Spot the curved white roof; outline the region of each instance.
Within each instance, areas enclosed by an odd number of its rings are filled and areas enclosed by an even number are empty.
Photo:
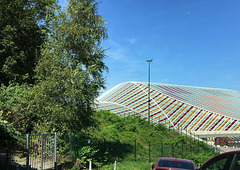
[[[152,123],[164,123],[173,128],[179,128],[196,131],[237,131],[240,127],[240,92],[231,90],[210,88],[197,87],[174,85],[151,83],[151,88],[150,92],[151,100],[150,114]],[[134,115],[138,115],[147,118],[148,112],[148,84],[143,82],[126,82],[120,84],[98,97],[99,104],[98,109],[106,109],[121,116]]]

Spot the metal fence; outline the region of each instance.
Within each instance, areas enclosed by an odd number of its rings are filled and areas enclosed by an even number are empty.
[[[213,155],[219,154],[220,150],[214,146],[207,145],[206,142],[201,139],[193,134],[187,133],[187,134],[182,132],[182,135],[175,135],[178,136],[178,140],[174,141],[167,142],[162,142],[161,140],[157,141],[147,141],[147,139],[143,140],[137,139],[130,141],[122,141],[116,140],[108,141],[104,140],[100,141],[92,139],[86,139],[72,135],[68,136],[72,152],[72,156],[75,160],[83,156],[81,152],[83,152],[82,147],[88,147],[93,148],[97,151],[95,155],[83,155],[87,158],[91,159],[94,165],[94,159],[99,161],[105,154],[109,158],[108,162],[121,161],[125,159],[131,161],[152,162],[156,162],[159,157],[166,157],[187,158],[192,159],[191,156],[206,152]],[[188,154],[191,153],[193,155]],[[181,132],[178,133],[181,134]]]
[[[57,168],[56,153],[56,146],[57,134],[55,133],[51,133],[49,134],[27,134],[27,153],[26,164],[27,170],[32,169],[42,169],[40,170],[47,169],[55,169]]]
[[[11,140],[5,141],[7,140],[1,140],[0,138],[0,169],[7,170],[21,170],[26,169],[26,166],[20,164],[16,162],[14,157],[16,153],[16,146],[14,146],[14,142]]]
[[[2,145],[1,144],[0,142],[0,166],[4,169],[9,169],[10,165],[12,161],[12,154],[10,153],[9,148],[7,148]]]
[[[110,162],[126,160],[133,161],[150,162],[154,162],[160,157],[167,157],[188,158],[190,153],[197,155],[203,150],[207,151],[209,153],[216,154],[220,152],[214,145],[210,146],[204,141],[197,136],[190,132],[179,130],[176,133],[176,140],[168,142],[163,142],[162,140],[156,141],[148,141],[147,139],[124,140],[101,140],[84,138],[83,136],[70,133],[66,134],[65,139],[66,146],[67,150],[67,154],[71,156],[73,160],[82,159],[88,160],[92,160],[93,166],[95,162],[100,162],[104,165],[104,161]],[[46,169],[50,168],[53,169],[57,167],[56,156],[56,141],[57,137],[56,133],[52,134],[27,134],[27,156],[25,169]],[[1,168],[6,169],[16,169],[17,167],[22,168],[17,164],[16,164],[13,158],[13,154],[10,150],[10,148],[2,148],[0,142],[0,162]]]

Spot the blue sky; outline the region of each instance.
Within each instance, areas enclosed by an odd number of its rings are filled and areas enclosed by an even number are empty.
[[[105,48],[109,48],[107,51],[107,57],[104,61],[109,69],[109,74],[105,73],[107,90],[122,82],[133,81],[148,82],[148,66],[147,59],[154,59],[151,63],[151,83],[157,83],[183,85],[227,89],[240,91],[240,1],[234,0],[136,0],[102,0],[98,10],[100,15],[104,17],[108,23],[106,26],[108,30],[109,38],[101,44]],[[64,0],[59,1],[64,4]]]

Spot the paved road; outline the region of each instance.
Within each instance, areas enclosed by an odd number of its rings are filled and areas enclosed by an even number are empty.
[[[221,153],[226,152],[238,150],[240,150],[240,147],[232,147],[220,146]]]

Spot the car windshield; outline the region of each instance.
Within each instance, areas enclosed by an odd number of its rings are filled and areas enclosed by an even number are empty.
[[[165,167],[180,168],[185,169],[194,170],[194,167],[192,163],[186,162],[175,161],[173,160],[174,161],[166,160],[160,160],[159,165],[159,167]]]

